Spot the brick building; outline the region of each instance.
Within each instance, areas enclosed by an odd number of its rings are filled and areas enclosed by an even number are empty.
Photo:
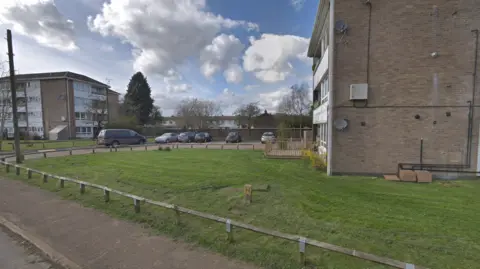
[[[86,76],[70,72],[54,72],[52,73],[40,73],[16,75],[16,82],[19,126],[21,130],[30,134],[52,139],[91,138],[97,129],[97,118],[103,117],[105,123],[118,117],[119,109],[119,93],[112,90],[105,84]],[[1,108],[6,112],[4,116],[5,122],[4,128],[7,132],[9,137],[13,137],[13,126],[10,106],[7,106],[7,100],[11,99],[8,93],[10,90],[9,77],[0,78],[0,98],[7,99],[1,103]]]
[[[480,101],[478,67],[478,30],[480,26],[480,1],[465,0],[385,1],[378,0],[350,1],[320,1],[307,56],[313,58],[314,120],[314,134],[321,145],[321,149],[328,152],[328,174],[361,174],[376,175],[396,173],[400,163],[409,163],[406,169],[421,169],[434,171],[439,176],[458,176],[457,171],[474,173],[480,171],[479,144],[479,110]]]

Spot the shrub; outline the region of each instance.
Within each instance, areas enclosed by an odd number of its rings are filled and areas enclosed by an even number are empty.
[[[318,153],[313,151],[313,150],[304,149],[303,151],[302,149],[302,158],[305,162],[306,165],[308,165],[317,170],[324,171],[326,171],[327,167],[327,161],[326,154],[318,154]]]
[[[171,148],[167,146],[166,148],[165,146],[165,151],[171,151]]]
[[[158,146],[158,150],[161,151],[163,150],[163,147],[162,146]]]

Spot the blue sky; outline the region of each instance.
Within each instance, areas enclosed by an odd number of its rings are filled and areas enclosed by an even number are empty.
[[[142,71],[147,75],[156,104],[160,106],[166,115],[173,113],[176,104],[185,98],[196,97],[214,100],[221,104],[226,115],[243,103],[257,101],[266,109],[273,110],[281,97],[288,91],[288,87],[295,83],[309,82],[311,78],[311,62],[305,55],[319,0],[264,0],[260,1],[246,0],[239,1],[211,0],[112,0],[105,3],[101,0],[4,0],[0,5],[0,29],[12,28],[15,40],[16,69],[21,73],[68,70],[83,73],[103,82],[108,78],[113,89],[123,93],[131,75],[136,71]]]

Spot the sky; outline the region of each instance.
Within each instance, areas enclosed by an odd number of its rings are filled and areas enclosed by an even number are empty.
[[[124,94],[130,77],[139,70],[146,75],[156,104],[161,108],[164,116],[172,115],[177,105],[185,98],[196,98],[212,100],[220,105],[224,115],[228,115],[241,105],[251,102],[258,102],[263,109],[274,112],[281,98],[288,92],[291,85],[299,83],[311,84],[311,61],[306,54],[319,0],[0,0],[0,31],[5,33],[6,29],[11,29],[13,34],[16,72],[21,73],[67,71],[80,73],[109,84],[114,90]],[[6,61],[7,45],[5,41],[0,56],[2,62]]]

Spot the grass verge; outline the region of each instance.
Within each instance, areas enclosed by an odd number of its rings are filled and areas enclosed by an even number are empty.
[[[480,205],[479,182],[473,181],[437,182],[427,185],[390,182],[379,179],[356,177],[327,177],[323,174],[310,169],[301,161],[274,160],[264,159],[261,152],[216,150],[175,150],[170,152],[161,151],[104,153],[93,155],[82,155],[47,159],[31,160],[26,163],[28,167],[108,186],[112,188],[160,201],[164,201],[249,223],[258,226],[301,235],[338,245],[433,268],[475,268],[480,262],[480,257],[476,254],[480,248],[480,215],[476,213]],[[161,233],[184,239],[233,257],[252,262],[268,268],[298,268],[298,244],[237,229],[234,236],[235,244],[226,243],[224,225],[183,215],[181,225],[174,225],[174,213],[151,206],[143,206],[140,214],[134,214],[131,200],[112,195],[112,202],[104,204],[100,190],[87,190],[86,194],[80,196],[77,185],[67,183],[65,189],[59,191],[54,182],[43,184],[38,176],[28,182],[59,193],[65,198],[79,200],[85,205],[103,210],[112,215],[144,223]],[[320,268],[389,268],[336,253],[308,247],[307,258],[310,265]],[[242,199],[242,187],[248,183],[258,187],[267,184],[271,186],[269,191],[253,191],[253,204],[246,206]]]

